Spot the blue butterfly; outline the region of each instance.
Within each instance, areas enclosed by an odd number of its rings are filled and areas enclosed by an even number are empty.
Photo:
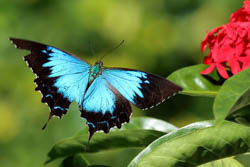
[[[47,103],[50,109],[49,119],[53,116],[57,116],[61,118],[63,114],[67,113],[69,106],[74,100],[79,104],[79,108],[81,112],[81,117],[87,120],[87,124],[89,127],[89,141],[96,131],[102,130],[107,134],[112,127],[116,126],[120,129],[123,122],[129,122],[132,111],[130,103],[141,109],[145,110],[153,107],[163,102],[170,97],[181,91],[182,88],[160,76],[137,70],[122,68],[104,68],[102,61],[97,61],[93,66],[77,57],[76,57],[71,54],[51,46],[31,41],[13,38],[9,39],[17,48],[29,50],[30,54],[24,57],[29,66],[38,77],[33,81],[37,84],[36,90],[42,92],[42,102]]]

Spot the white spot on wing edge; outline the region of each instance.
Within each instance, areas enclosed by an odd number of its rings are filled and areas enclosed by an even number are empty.
[[[13,44],[15,48],[19,48],[18,47],[13,41],[10,37],[9,39],[11,43],[12,44]]]
[[[29,67],[30,70],[31,68],[32,73],[35,75],[35,79],[39,78],[37,74],[35,73],[34,72],[32,68],[33,67],[30,67],[28,61],[25,60],[25,56],[23,56],[23,59],[28,67]],[[50,114],[52,112],[50,107],[49,106],[47,102],[43,103],[46,104],[48,106]],[[42,90],[35,90],[37,91],[41,94],[42,98],[44,97],[41,91]],[[33,83],[34,83],[37,88],[38,86],[38,84],[37,83],[33,81]],[[57,116],[56,117],[60,118],[61,117]],[[55,116],[54,114],[53,117],[55,117]]]
[[[159,102],[155,105],[153,105],[148,108],[144,108],[141,110],[147,110],[159,105],[159,104],[163,103],[166,99],[164,99],[160,102]],[[167,99],[169,99],[174,96],[181,92],[181,90],[179,91],[174,93],[170,96],[167,97]]]

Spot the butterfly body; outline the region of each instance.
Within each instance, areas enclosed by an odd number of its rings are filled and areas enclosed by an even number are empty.
[[[102,74],[102,70],[103,62],[99,61],[97,61],[94,66],[91,67],[90,71],[90,75],[88,81],[90,85],[96,77],[101,74]]]
[[[131,103],[137,107],[144,110],[151,108],[163,102],[170,97],[181,91],[182,88],[160,76],[153,74],[137,70],[124,68],[106,68],[101,61],[97,61],[93,66],[77,57],[69,53],[48,45],[22,39],[10,38],[13,44],[15,44],[17,48],[29,50],[31,53],[24,57],[29,66],[37,76],[37,77],[34,81],[37,85],[36,89],[42,93],[42,102],[47,103],[50,109],[49,119],[53,116],[59,116],[60,118],[67,113],[70,103],[75,101],[79,104],[79,108],[81,112],[81,116],[86,120],[89,127],[90,139],[95,132],[101,130],[108,133],[111,128],[115,126],[120,128],[124,122],[129,122],[130,116],[132,112]]]

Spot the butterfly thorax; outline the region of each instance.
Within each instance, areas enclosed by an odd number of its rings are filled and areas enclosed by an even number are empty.
[[[95,78],[102,74],[102,69],[103,63],[101,61],[97,61],[94,66],[92,66],[91,70],[90,68],[90,73],[89,77],[88,82],[91,83],[95,80]]]

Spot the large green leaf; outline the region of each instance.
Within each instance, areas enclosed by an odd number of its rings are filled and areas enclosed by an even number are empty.
[[[224,83],[215,99],[213,110],[216,120],[219,122],[223,121],[226,117],[227,115],[235,113],[233,112],[237,110],[238,110],[250,104],[250,68],[246,69],[246,70],[242,71],[236,75],[235,75],[230,78]]]
[[[235,111],[227,117],[227,121],[228,120],[234,121],[247,126],[250,126],[250,105],[249,105],[245,107],[236,111]]]
[[[142,116],[138,117],[132,117],[129,123],[125,123],[121,128],[121,129],[113,128],[112,131],[118,130],[118,131],[122,129],[126,130],[137,130],[141,129],[154,130],[163,132],[168,133],[174,130],[179,129],[177,127],[165,121],[158,119],[150,117]],[[85,128],[79,132],[78,133],[77,135],[79,136],[80,135],[87,134],[88,132],[88,128],[86,125]]]
[[[174,72],[167,78],[177,84],[183,88],[182,94],[185,94],[193,96],[208,96],[212,97],[217,95],[218,91],[220,88],[220,84],[217,83],[219,79],[217,74],[215,73],[217,72],[213,72],[209,77],[213,78],[215,82],[214,83],[209,80],[199,73],[206,68],[208,66],[201,64],[198,65],[196,65],[180,69]]]
[[[250,152],[247,153],[238,155],[234,158],[237,160],[246,167],[248,167],[250,163]]]
[[[133,117],[129,123],[128,124],[124,124],[121,129],[143,129],[154,130],[163,132],[168,133],[174,130],[179,129],[177,127],[165,121],[158,119],[147,117]]]
[[[244,165],[243,165],[238,161],[232,157],[228,157],[230,158],[226,158],[222,159],[207,163],[203,165],[199,165],[198,167],[244,167]]]
[[[89,162],[93,165],[105,165],[114,167],[118,166],[119,167],[127,167],[127,166],[135,156],[139,154],[145,147],[140,147],[142,148],[136,147],[137,148],[128,147],[130,148],[115,149],[93,153],[84,153],[84,155]],[[111,142],[110,144],[112,144]]]
[[[130,129],[132,130],[125,130],[113,131],[109,132],[109,134],[100,133],[96,133],[91,140],[91,141],[88,147],[88,153],[99,152],[99,151],[116,149],[121,148],[141,148],[145,147],[152,142],[161,136],[165,134],[165,133],[157,131],[151,130],[144,130],[142,129],[138,130],[134,130]],[[48,158],[46,162],[47,163],[48,163],[58,158],[64,157],[77,153],[86,153],[85,149],[88,142],[88,134],[83,134],[78,136],[77,136],[66,139],[56,144],[51,150],[48,154]]]
[[[250,150],[250,128],[242,125],[231,122],[225,121],[221,124],[216,126],[211,122],[207,122],[195,123],[175,131],[161,137],[155,141],[151,144],[139,154],[134,159],[129,165],[129,167],[149,167],[153,166],[158,167],[180,167],[191,167],[199,165],[215,160],[235,155],[246,152]]]
[[[88,167],[90,164],[86,159],[81,153],[76,153],[78,154],[74,154],[68,157],[63,160],[60,167],[70,167],[68,166],[73,167]]]
[[[90,165],[90,164],[84,156],[83,154],[79,153],[75,154],[74,154],[68,157],[63,160],[60,167],[108,167],[110,166],[102,165]]]

